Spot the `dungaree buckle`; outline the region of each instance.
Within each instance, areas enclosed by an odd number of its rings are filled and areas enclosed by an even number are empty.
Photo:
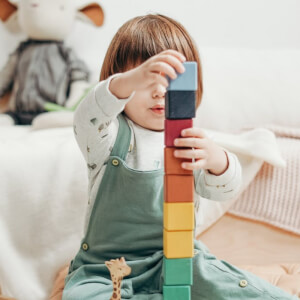
[[[117,159],[113,159],[112,161],[112,165],[117,166],[119,165],[119,161]]]

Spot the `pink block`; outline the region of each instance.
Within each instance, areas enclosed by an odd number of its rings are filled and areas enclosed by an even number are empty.
[[[180,119],[176,120],[166,119],[165,122],[165,145],[168,147],[174,147],[174,139],[181,137],[181,131],[184,129],[193,127],[193,119]]]

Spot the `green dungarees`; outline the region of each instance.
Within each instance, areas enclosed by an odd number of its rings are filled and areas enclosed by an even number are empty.
[[[162,291],[163,282],[162,265],[163,253],[162,249],[163,233],[163,170],[147,171],[139,171],[128,167],[125,162],[129,147],[131,132],[126,120],[121,114],[118,119],[120,124],[118,134],[94,203],[87,231],[81,243],[81,248],[71,264],[64,291],[62,300],[109,300],[112,295],[112,284],[109,271],[104,263],[107,260],[124,257],[132,270],[131,274],[123,279],[121,294],[122,299],[145,300],[163,300]],[[296,299],[264,281],[215,258],[201,242],[195,240],[195,256],[193,260],[194,276],[194,284],[192,288],[192,300],[239,300],[244,299],[279,300]]]

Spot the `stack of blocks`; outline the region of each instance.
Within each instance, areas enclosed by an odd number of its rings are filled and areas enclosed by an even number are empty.
[[[194,179],[192,171],[183,169],[181,165],[184,160],[174,157],[174,139],[180,137],[183,129],[193,127],[193,119],[195,116],[195,104],[197,85],[197,66],[196,62],[184,62],[185,72],[181,74],[174,80],[169,80],[169,85],[165,101],[165,111],[166,115],[165,126],[165,140],[164,159],[165,163],[164,188],[164,231],[163,235],[164,261],[163,265],[164,273],[164,281],[163,294],[164,300],[191,300],[191,286],[193,283],[193,278],[192,259],[194,255],[194,202],[193,198],[194,186]]]

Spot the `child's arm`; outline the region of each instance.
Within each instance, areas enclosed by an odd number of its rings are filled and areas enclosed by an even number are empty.
[[[183,55],[174,50],[166,50],[150,58],[140,65],[126,72],[115,75],[97,85],[80,104],[75,113],[74,124],[75,137],[84,156],[89,168],[91,177],[97,174],[109,156],[117,134],[118,128],[117,116],[124,110],[126,103],[132,99],[135,91],[141,90],[155,83],[158,83],[166,87],[168,82],[164,75],[168,75],[171,78],[176,78],[176,72],[182,73],[184,70],[182,63],[185,59]]]
[[[109,84],[114,77],[113,76],[108,79],[99,83],[92,89],[84,100],[80,104],[75,112],[74,121],[74,132],[76,139],[86,161],[91,176],[98,174],[103,165],[108,158],[117,135],[118,127],[117,117],[124,109],[126,103],[130,101],[131,97],[121,100],[117,99],[109,90]]]
[[[227,152],[208,138],[200,128],[190,128],[182,131],[183,138],[179,138],[175,140],[175,147],[188,147],[194,149],[178,149],[174,151],[174,155],[177,157],[196,160],[193,162],[186,162],[182,163],[182,168],[194,171],[196,192],[201,196],[210,199],[220,201],[228,200],[233,197],[238,193],[241,183],[241,167],[236,156],[231,153]]]
[[[161,85],[166,88],[168,85],[168,81],[165,76],[168,75],[171,79],[175,79],[177,76],[176,72],[180,73],[184,73],[184,68],[182,62],[184,62],[185,58],[182,54],[177,51],[173,50],[166,50],[150,58],[140,65],[128,71],[123,73],[112,81],[110,85],[110,90],[117,98],[121,99],[129,97],[133,91],[143,90],[155,83]]]

